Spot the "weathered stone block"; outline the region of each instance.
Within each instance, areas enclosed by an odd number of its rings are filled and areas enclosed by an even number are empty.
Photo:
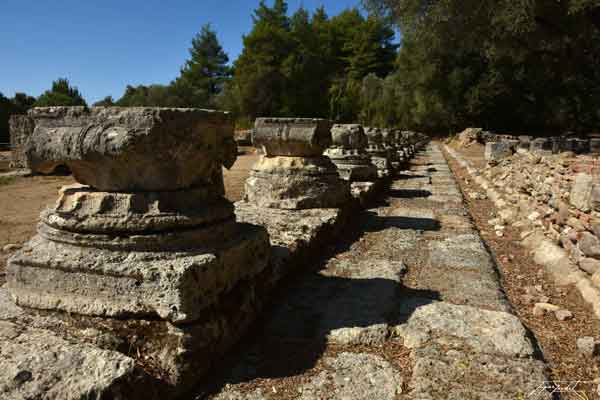
[[[324,150],[331,145],[331,122],[323,119],[299,118],[258,118],[255,123],[253,141],[254,147],[262,147],[265,156],[283,156],[314,157],[321,156]]]
[[[570,202],[573,206],[582,211],[586,212],[590,210],[591,195],[593,179],[591,175],[584,173],[580,173],[575,176],[575,181],[571,189],[570,196]]]
[[[597,183],[592,185],[592,189],[590,197],[590,207],[595,211],[599,212],[600,210],[600,184]]]
[[[518,148],[529,150],[530,149],[530,145],[532,138],[531,136],[521,135],[522,136],[518,136],[519,144],[518,143]]]
[[[325,149],[332,141],[329,121],[316,119],[258,118],[255,125],[255,145],[260,145],[265,153],[253,167],[246,182],[245,201],[258,206],[277,209],[338,208],[351,199],[349,184],[341,179],[335,165],[330,159],[322,154]]]
[[[30,168],[26,156],[25,152],[27,144],[34,130],[34,120],[25,115],[12,115],[10,118],[9,123],[11,151],[11,155],[10,168],[19,169],[26,169]]]
[[[208,307],[214,304],[241,281],[251,279],[264,269],[268,260],[268,237],[263,229],[247,225],[236,224],[229,229],[211,230],[211,243],[201,236],[196,238],[196,247],[192,248],[193,239],[189,241],[187,251],[139,251],[107,249],[96,243],[92,245],[76,245],[76,240],[69,244],[59,242],[55,237],[48,238],[44,230],[25,245],[21,252],[9,260],[7,272],[8,276],[8,288],[14,301],[19,305],[50,310],[60,310],[82,314],[115,317],[158,317],[176,323],[190,322],[200,319]],[[154,237],[154,248],[160,249],[162,240],[169,241],[168,233],[164,239],[159,234]],[[112,236],[106,241],[119,242],[120,238]]]
[[[530,143],[530,151],[533,153],[546,152],[544,151],[551,152],[552,150],[552,144],[550,140],[546,138],[539,138],[532,140]]]
[[[504,141],[502,142],[487,142],[485,146],[485,159],[488,161],[498,161],[504,158],[510,157],[513,153],[512,148],[513,150],[513,145],[508,142]]]
[[[361,125],[351,124],[349,125],[334,125],[332,129],[333,145],[325,153],[335,164],[342,179],[352,182],[361,181],[373,181],[378,178],[376,165],[372,164],[369,156],[365,150],[368,140]]]
[[[192,228],[219,222],[224,225],[233,222],[233,205],[222,196],[221,187],[197,187],[186,190],[166,192],[101,192],[84,185],[74,184],[60,189],[57,203],[41,213],[41,219],[47,226],[64,231],[94,234],[108,234],[112,233],[139,234],[158,233],[185,227]],[[123,248],[124,241],[120,241],[114,247]],[[182,244],[178,249],[185,248]],[[141,245],[140,240],[136,244]]]
[[[392,161],[389,152],[385,149],[383,136],[380,129],[368,127],[369,128],[365,128],[365,134],[367,135],[368,141],[367,153],[371,158],[371,162],[377,167],[378,175],[380,178],[389,176],[392,172]]]
[[[54,169],[57,164],[65,164],[70,168],[76,181],[102,191],[132,192],[137,191],[170,191],[211,184],[223,184],[214,180],[220,176],[216,166],[230,167],[236,159],[236,147],[233,137],[233,124],[229,115],[222,112],[194,109],[95,107],[90,109],[83,107],[49,107],[31,109],[28,116],[35,121],[35,128],[27,147],[27,157],[32,169],[43,173]]]
[[[324,156],[312,158],[298,157],[267,157],[263,156],[253,167],[245,187],[245,200],[258,206],[270,208],[293,209],[324,208],[337,208],[350,201],[349,183],[340,178],[337,168],[330,159]]]
[[[332,146],[350,150],[364,150],[368,145],[368,139],[362,126],[358,124],[336,124],[331,128],[332,142]]]
[[[594,235],[588,232],[582,232],[578,242],[578,246],[581,251],[585,256],[595,258],[597,259],[600,258],[600,239]]]
[[[128,385],[136,378],[135,364],[133,359],[115,351],[103,350],[89,344],[76,344],[56,336],[47,330],[30,328],[6,321],[0,321],[0,396],[4,399],[109,399],[117,399],[132,398]]]

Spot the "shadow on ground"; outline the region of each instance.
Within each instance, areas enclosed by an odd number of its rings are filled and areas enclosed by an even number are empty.
[[[427,231],[438,231],[441,229],[441,225],[439,221],[434,219],[429,218],[394,216],[385,216],[383,217],[372,214],[367,221],[363,224],[364,233],[383,231],[390,228],[395,228],[404,230]]]
[[[415,198],[426,198],[431,196],[432,194],[429,190],[413,189],[390,189],[387,196],[394,198],[410,199]]]
[[[418,230],[440,230],[440,223],[434,219],[378,215],[377,210],[360,212],[334,245],[327,247],[315,245],[321,252],[305,262],[301,269],[285,279],[274,293],[271,302],[240,343],[225,357],[212,375],[202,379],[205,383],[195,390],[195,398],[204,398],[221,391],[226,384],[249,383],[272,378],[291,378],[304,374],[316,366],[331,342],[332,335],[343,335],[354,328],[362,328],[363,334],[358,340],[361,345],[380,345],[389,335],[389,328],[406,321],[416,308],[440,299],[438,292],[408,288],[401,284],[401,279],[405,269],[401,261],[390,259],[378,259],[357,244],[364,235],[376,235],[375,240],[386,240],[383,231],[392,228]],[[418,191],[412,191],[412,195],[419,195]]]

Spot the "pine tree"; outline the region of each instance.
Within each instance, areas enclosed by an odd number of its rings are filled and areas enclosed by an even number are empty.
[[[115,104],[114,100],[112,96],[107,96],[101,100],[94,103],[93,106],[98,107],[102,106],[103,107],[114,106]]]
[[[241,95],[241,112],[251,120],[258,116],[276,116],[283,115],[293,112],[286,105],[286,92],[288,88],[288,80],[283,65],[293,49],[293,42],[290,32],[290,22],[286,14],[287,10],[287,3],[283,0],[275,0],[274,7],[268,7],[263,0],[253,15],[254,25],[252,31],[243,38],[244,48],[234,67],[235,71],[234,83],[237,87],[236,91]]]
[[[284,73],[288,81],[288,90],[285,97],[286,108],[294,115],[301,117],[322,117],[327,116],[327,96],[322,95],[328,90],[329,78],[327,59],[323,53],[326,43],[320,43],[319,33],[306,10],[301,7],[292,15],[290,23],[293,50],[287,58],[284,64]]]
[[[181,70],[180,77],[176,79],[172,86],[176,95],[182,98],[186,105],[193,107],[208,107],[214,104],[214,99],[223,89],[225,82],[229,79],[231,71],[227,64],[229,59],[220,44],[216,35],[209,24],[203,26],[201,30],[192,41],[192,46],[189,50],[190,58]]]
[[[60,106],[88,106],[77,88],[78,87],[72,87],[66,78],[60,78],[53,82],[51,90],[45,92],[36,100],[35,105],[37,107]]]

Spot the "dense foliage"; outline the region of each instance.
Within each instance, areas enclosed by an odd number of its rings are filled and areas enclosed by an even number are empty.
[[[9,135],[9,117],[13,114],[24,114],[31,107],[32,107],[36,100],[34,98],[23,93],[16,93],[14,97],[9,99],[0,92],[0,143],[9,143],[10,140]]]
[[[87,106],[86,102],[77,88],[71,86],[68,80],[64,78],[60,78],[52,83],[51,89],[44,92],[35,102],[34,106],[38,107],[61,106]]]
[[[312,16],[302,7],[289,17],[285,0],[275,0],[271,8],[262,0],[253,15],[254,23],[252,31],[243,38],[244,46],[242,53],[234,64],[234,77],[227,84],[219,103],[232,111],[241,119],[252,120],[258,116],[270,116],[329,117],[342,121],[351,121],[356,119],[360,111],[360,90],[362,78],[369,74],[385,77],[392,70],[397,46],[393,44],[394,31],[380,19],[373,17],[365,17],[356,9],[349,9],[329,19],[323,8],[318,8]]]
[[[473,125],[496,129],[522,129],[538,131],[591,130],[600,127],[600,2],[596,0],[566,0],[560,1],[530,0],[364,0],[365,5],[371,10],[394,21],[404,36],[394,73],[380,84],[379,95],[372,100],[384,104],[394,103],[393,109],[376,108],[373,112],[389,123],[435,130],[447,130]]]
[[[366,125],[393,126],[443,133],[471,126],[480,126],[488,129],[539,132],[591,131],[600,129],[600,0],[362,0],[369,16],[354,7],[329,18],[322,7],[311,12],[301,7],[290,15],[286,0],[261,1],[253,14],[253,28],[243,39],[243,51],[232,67],[211,26],[206,24],[192,40],[188,58],[175,80],[166,85],[127,86],[124,95],[116,101],[109,95],[94,105],[193,107],[226,109],[232,111],[240,125],[249,125],[258,116],[326,117],[341,122],[360,122]],[[36,100],[21,93],[10,99],[0,95],[0,142],[7,141],[8,115],[23,112],[32,105],[86,105],[82,95],[63,78]],[[396,45],[394,27],[401,33],[402,46]]]

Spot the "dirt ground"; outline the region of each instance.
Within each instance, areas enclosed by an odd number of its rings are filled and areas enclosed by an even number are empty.
[[[3,252],[2,248],[8,244],[15,244],[19,245],[25,242],[35,234],[37,222],[41,211],[57,199],[57,192],[62,186],[76,183],[71,176],[35,176],[29,177],[0,178],[0,284],[4,283],[4,268],[10,253]],[[242,198],[244,191],[244,183],[252,166],[258,157],[253,148],[249,147],[240,148],[240,155],[231,170],[224,169],[224,178],[227,198],[235,202]]]

